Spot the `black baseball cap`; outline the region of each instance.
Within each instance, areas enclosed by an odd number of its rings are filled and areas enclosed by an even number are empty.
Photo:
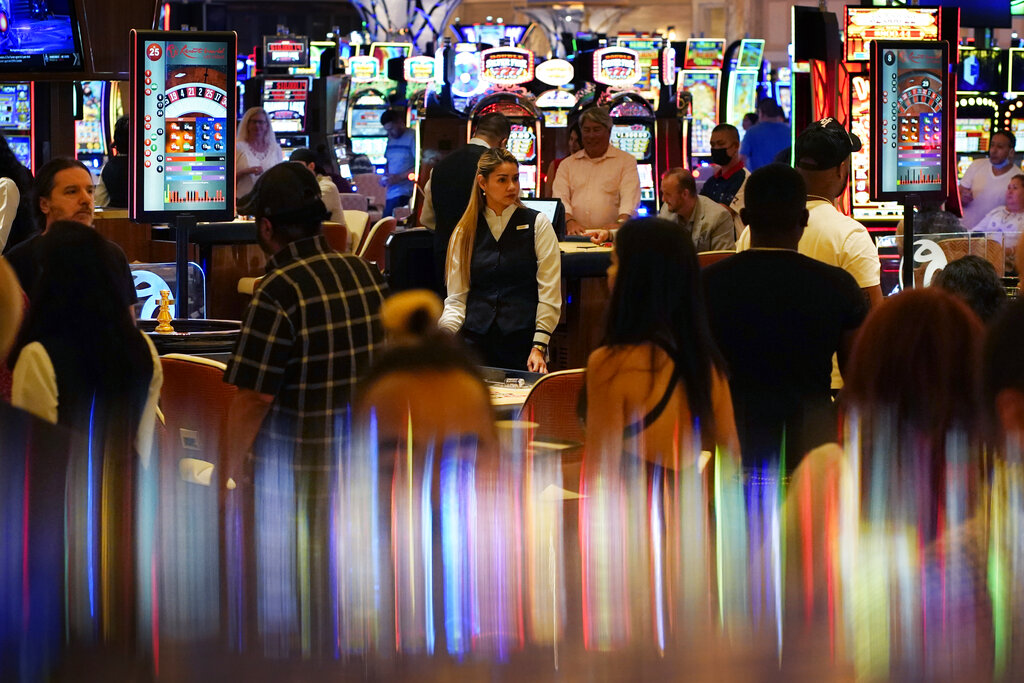
[[[257,219],[265,217],[274,220],[322,220],[330,215],[321,198],[321,191],[315,176],[301,163],[289,161],[277,164],[265,172],[257,181],[252,191],[240,198],[237,203],[238,213],[246,215],[254,215]]]
[[[862,146],[860,139],[845,128],[834,119],[829,117],[810,124],[795,140],[795,167],[807,170],[825,170],[839,166],[850,154],[861,150]]]

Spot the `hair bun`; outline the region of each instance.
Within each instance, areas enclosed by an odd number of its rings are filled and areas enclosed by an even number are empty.
[[[424,289],[416,289],[394,294],[385,301],[381,310],[381,316],[384,327],[392,341],[400,343],[408,343],[421,340],[437,331],[437,323],[443,309],[440,299],[434,292]]]

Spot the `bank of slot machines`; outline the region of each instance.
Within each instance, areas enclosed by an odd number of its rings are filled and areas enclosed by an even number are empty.
[[[658,190],[660,170],[657,166],[655,123],[655,115],[653,110],[643,97],[637,93],[622,93],[612,99],[609,105],[609,112],[613,121],[611,144],[634,157],[637,161],[640,179],[641,199],[640,215],[656,215],[658,208]]]
[[[684,150],[683,158],[691,160],[691,165],[710,162],[710,138],[712,130],[719,122],[719,106],[725,43],[724,39],[691,39],[686,45],[683,65],[677,76],[677,107],[684,117],[689,103],[690,133],[683,141],[684,146],[689,144],[689,150]]]

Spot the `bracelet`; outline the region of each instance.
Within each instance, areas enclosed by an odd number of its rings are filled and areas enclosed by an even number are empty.
[[[536,349],[542,352],[542,353],[546,353],[547,349],[547,345],[540,342],[535,342],[532,346],[532,348]]]

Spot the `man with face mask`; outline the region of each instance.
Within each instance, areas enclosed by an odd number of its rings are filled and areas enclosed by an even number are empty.
[[[968,230],[972,229],[992,210],[1003,205],[1009,180],[1022,172],[1021,167],[1014,162],[1015,135],[1008,131],[1001,130],[992,133],[989,144],[988,157],[975,160],[968,168],[959,184],[960,195],[963,208],[963,226]]]
[[[735,201],[749,174],[746,168],[742,157],[739,153],[740,141],[738,130],[732,124],[719,124],[712,131],[710,142],[712,162],[720,167],[715,174],[704,183],[700,194],[724,206],[735,216],[743,206],[735,206]]]
[[[845,192],[850,179],[851,153],[861,150],[861,141],[832,118],[826,118],[808,125],[795,142],[794,165],[805,181],[807,192],[808,223],[798,245],[798,252],[822,262],[841,268],[854,277],[869,307],[876,305],[882,301],[880,282],[880,263],[877,249],[871,237],[863,225],[840,212],[834,205],[835,199]],[[737,252],[750,248],[750,230],[748,226],[737,241]],[[832,389],[841,388],[842,382],[834,362]]]

